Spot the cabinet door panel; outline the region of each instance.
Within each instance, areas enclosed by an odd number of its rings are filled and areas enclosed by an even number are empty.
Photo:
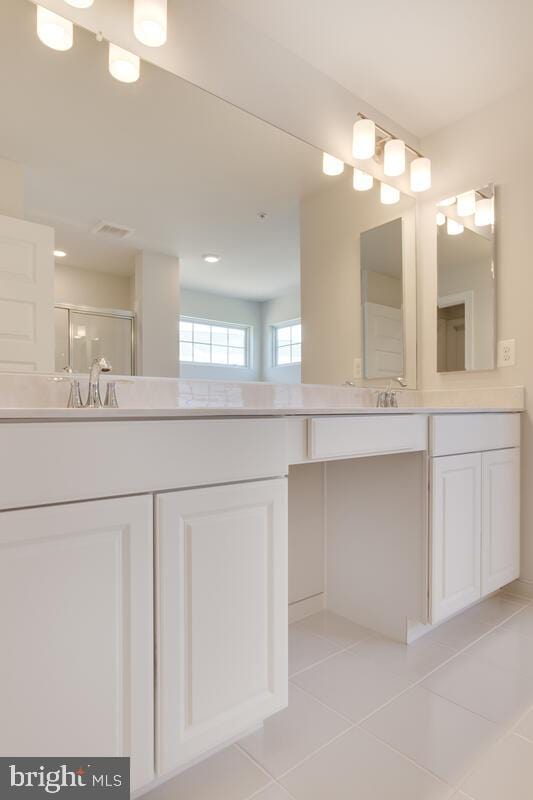
[[[137,788],[153,778],[153,596],[152,497],[136,497],[0,513],[0,629],[2,633],[2,657],[0,661],[0,754],[26,756],[98,756],[131,755],[132,786]]]
[[[286,480],[276,480],[171,493],[157,497],[158,633],[158,771],[164,773],[182,765],[255,725],[287,704],[287,520]]]
[[[520,448],[483,453],[483,523],[482,546],[482,595],[490,593],[519,577],[520,571]]]
[[[431,621],[436,623],[479,599],[481,590],[481,453],[453,456],[432,459],[432,524],[431,615]]]

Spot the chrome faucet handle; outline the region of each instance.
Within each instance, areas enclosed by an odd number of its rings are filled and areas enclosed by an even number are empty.
[[[106,393],[104,401],[104,407],[109,408],[118,408],[118,402],[116,392],[116,381],[108,381],[106,388]]]

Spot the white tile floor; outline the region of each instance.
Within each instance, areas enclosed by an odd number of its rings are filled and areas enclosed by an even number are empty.
[[[147,800],[388,800],[533,800],[533,602],[498,594],[437,629],[418,643],[406,648],[326,611],[290,626],[290,708],[266,721],[264,728],[192,768],[150,793]]]

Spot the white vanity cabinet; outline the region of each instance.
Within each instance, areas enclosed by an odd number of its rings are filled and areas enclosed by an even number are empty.
[[[519,577],[520,567],[520,420],[519,414],[472,414],[467,416],[435,415],[431,421],[430,522],[430,620],[435,624]]]
[[[92,756],[131,755],[132,788],[138,788],[152,779],[154,743],[153,720],[153,576],[152,497],[144,496],[54,506],[0,513],[0,626],[2,641],[0,664],[0,754],[5,755],[46,756]]]
[[[174,770],[257,725],[259,721],[287,705],[288,668],[287,643],[287,479],[270,480],[161,494],[156,497],[157,607],[157,766],[159,775]]]

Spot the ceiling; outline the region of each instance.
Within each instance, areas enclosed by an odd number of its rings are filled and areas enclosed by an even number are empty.
[[[533,0],[431,0],[297,0],[219,0],[223,5],[242,16],[245,20],[419,137],[423,137],[487,105],[515,88],[533,79],[533,59],[531,55],[531,37],[533,33]]]
[[[22,0],[2,0],[0,7],[0,74],[17,77],[0,83],[2,122],[0,129],[0,156],[25,165],[26,217],[56,227],[56,246],[69,252],[61,263],[122,274],[132,274],[134,253],[143,248],[180,257],[183,286],[258,300],[277,296],[299,282],[299,198],[328,181],[321,173],[321,153],[167,72],[143,62],[141,81],[130,86],[116,82],[107,71],[107,47],[86,31],[77,29],[74,49],[60,54],[40,44],[35,33],[35,6]],[[120,243],[97,238],[89,231],[101,220],[134,229],[134,233]],[[201,258],[208,252],[222,255],[221,263],[209,266]],[[265,220],[258,219],[258,212],[268,212]]]

